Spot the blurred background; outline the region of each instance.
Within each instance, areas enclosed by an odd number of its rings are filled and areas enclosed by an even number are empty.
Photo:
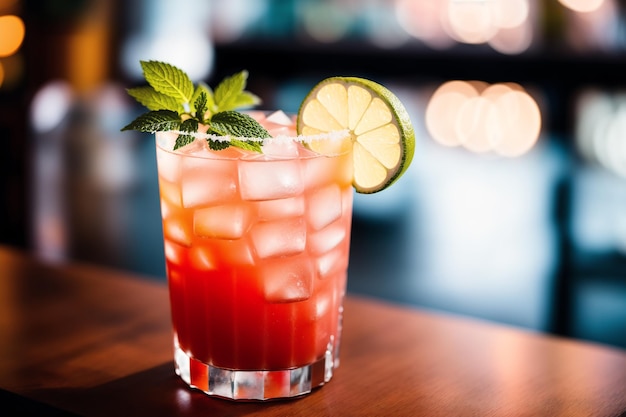
[[[246,68],[250,73],[248,88],[264,99],[263,107],[295,112],[306,92],[321,79],[334,75],[352,75],[374,79],[392,89],[407,106],[417,132],[416,154],[410,169],[397,184],[382,193],[356,197],[348,291],[405,304],[626,348],[626,0],[17,0],[0,0],[0,243],[27,249],[50,261],[78,260],[131,271],[165,281],[154,145],[149,135],[118,131],[143,110],[125,94],[125,88],[142,84],[139,59],[165,60],[185,69],[195,81],[204,80],[213,86],[224,77]]]

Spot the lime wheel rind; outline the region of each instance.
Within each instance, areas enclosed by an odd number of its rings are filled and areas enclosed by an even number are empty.
[[[303,100],[298,113],[298,133],[303,134],[328,131],[334,129],[350,129],[355,170],[353,185],[357,193],[370,194],[384,190],[397,181],[407,170],[413,159],[415,147],[415,134],[408,112],[397,96],[385,87],[371,80],[355,77],[330,77],[317,84]],[[382,127],[383,123],[393,142],[385,143],[385,137],[378,138],[359,128],[363,126],[367,129],[369,120],[356,119],[351,112],[356,113],[357,117],[374,119],[373,131]],[[318,121],[316,125],[325,125],[322,129],[309,127],[304,119],[306,106],[316,106],[318,116],[335,119]],[[354,91],[363,94],[359,89],[364,90],[369,94],[369,101],[357,100],[348,101],[347,95],[351,87],[357,87]],[[380,173],[374,174],[384,178],[376,184],[363,185],[369,175],[368,170],[386,170],[384,176]],[[385,146],[401,153],[389,160],[389,156],[385,157]],[[376,117],[392,117],[386,121],[377,121]],[[333,146],[320,150],[324,153],[332,151]],[[346,101],[344,110],[338,102]],[[346,98],[336,96],[346,94]],[[377,153],[381,148],[383,155]],[[398,132],[389,132],[393,128]],[[397,135],[397,142],[393,141]],[[327,94],[330,89],[332,94]],[[341,89],[345,89],[345,93]]]

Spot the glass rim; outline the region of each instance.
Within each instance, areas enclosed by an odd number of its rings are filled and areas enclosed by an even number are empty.
[[[219,135],[200,132],[187,132],[179,130],[175,130],[155,131],[154,134],[163,133],[167,133],[179,135],[186,135],[194,137],[194,139],[208,139],[220,142],[229,142],[233,140],[237,140],[245,142],[275,142],[277,143],[286,142],[284,143],[293,142],[309,143],[320,140],[339,140],[347,138],[350,136],[350,132],[347,128],[342,130],[333,131],[311,135],[278,135],[274,137],[264,138],[256,137],[252,138],[248,137],[239,137],[232,135]]]
[[[180,152],[170,149],[159,142],[158,136],[167,134],[176,135],[191,135],[195,140],[202,139],[206,140],[209,139],[221,142],[228,142],[233,140],[250,141],[265,143],[272,143],[285,144],[293,142],[304,144],[322,140],[340,141],[350,137],[350,131],[346,128],[345,130],[335,131],[314,135],[279,135],[275,137],[265,138],[243,138],[231,136],[223,136],[198,132],[187,132],[175,130],[158,131],[154,132],[156,145],[161,150],[174,155],[194,158],[209,159],[233,159],[255,161],[263,161],[263,159],[256,158],[257,152],[252,156],[248,156],[243,150],[240,156],[226,155],[219,155],[219,151],[215,151],[215,154],[199,154]],[[350,153],[350,149],[344,149],[334,153],[326,154],[311,150],[311,154],[307,155],[283,155],[261,154],[267,157],[266,161],[270,161],[296,159],[308,159],[322,157],[330,158],[337,157]]]

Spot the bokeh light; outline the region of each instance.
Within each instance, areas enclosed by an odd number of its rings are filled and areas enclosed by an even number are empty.
[[[585,9],[577,8],[568,9],[566,14],[567,24],[564,34],[566,40],[573,48],[580,51],[589,50],[615,50],[624,46],[622,11],[615,0],[607,0],[598,2],[597,7],[593,8],[589,7]],[[581,2],[588,6],[595,1]]]
[[[427,105],[425,116],[427,130],[435,141],[442,145],[450,147],[462,147],[472,152],[479,153],[492,152],[503,157],[515,157],[523,155],[532,148],[539,138],[541,130],[541,113],[537,102],[519,84],[503,83],[489,85],[483,82],[449,81],[440,86],[433,94]]]
[[[217,42],[232,42],[236,41],[242,37],[247,29],[251,26],[267,12],[269,7],[268,3],[264,1],[232,0],[211,0],[211,7],[209,28],[213,39]]]
[[[574,11],[583,13],[595,11],[601,7],[606,0],[559,0],[560,3],[566,7]]]
[[[449,47],[455,43],[476,44],[488,44],[497,51],[506,54],[518,54],[530,48],[533,38],[533,25],[536,19],[532,0],[500,0],[480,1],[436,0],[426,2],[421,2],[410,0],[397,0],[396,5],[396,15],[399,25],[411,35],[429,46],[439,49]]]
[[[311,37],[320,42],[325,43],[335,42],[345,37],[348,32],[354,18],[354,14],[343,8],[328,2],[309,1],[301,3],[297,11],[301,14],[303,28]]]
[[[434,49],[444,49],[450,47],[454,42],[448,35],[444,29],[442,22],[443,16],[442,9],[445,0],[420,1],[408,0],[396,0],[395,12],[399,25],[410,35],[418,39]]]
[[[20,17],[13,15],[7,15],[3,16],[0,16],[0,57],[6,57],[15,53],[19,48],[24,40],[25,32],[25,27],[24,23]]]
[[[485,43],[497,33],[498,28],[495,14],[497,1],[490,2],[462,1],[449,1],[447,4],[446,17],[449,24],[449,33],[455,40],[465,43],[474,44]]]
[[[585,160],[596,164],[621,177],[626,177],[626,124],[626,93],[609,93],[598,90],[588,90],[579,97],[576,122],[575,138],[578,151]]]
[[[494,11],[497,26],[502,29],[508,29],[520,26],[528,20],[530,11],[528,0],[507,0],[505,1],[499,1],[494,3]]]
[[[0,88],[4,88],[13,84],[20,76],[22,69],[20,65],[15,65],[22,60],[15,59],[16,53],[24,41],[24,37],[26,33],[26,28],[21,18],[17,16],[9,14],[9,15],[0,16],[0,59]],[[11,1],[6,4],[0,4],[0,7],[7,7],[12,6]]]
[[[205,79],[211,74],[214,64],[214,46],[211,32],[205,28],[210,27],[211,9],[211,3],[200,0],[179,0],[175,2],[164,0],[143,0],[137,2],[130,8],[129,15],[137,20],[121,48],[121,59],[124,72],[134,79],[143,80],[143,75],[139,60],[152,60],[165,61],[177,66],[186,72],[194,82]]]
[[[506,28],[500,29],[496,35],[489,41],[489,45],[495,50],[504,54],[512,55],[521,53],[530,48],[533,38],[532,28],[528,25],[522,25],[511,28]]]
[[[34,131],[38,133],[45,133],[50,131],[60,125],[67,115],[74,99],[74,93],[72,87],[67,81],[57,80],[44,85],[35,95],[32,101],[30,111],[30,123]]]

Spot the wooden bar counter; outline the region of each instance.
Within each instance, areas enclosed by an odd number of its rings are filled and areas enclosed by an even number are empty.
[[[209,397],[188,387],[174,374],[167,288],[163,283],[143,277],[82,264],[54,265],[38,261],[31,254],[0,246],[0,415],[91,416],[393,416],[473,416],[626,417],[626,350],[558,338],[476,320],[426,312],[351,295],[346,299],[341,365],[330,382],[307,396],[292,400],[263,403],[237,403]]]

